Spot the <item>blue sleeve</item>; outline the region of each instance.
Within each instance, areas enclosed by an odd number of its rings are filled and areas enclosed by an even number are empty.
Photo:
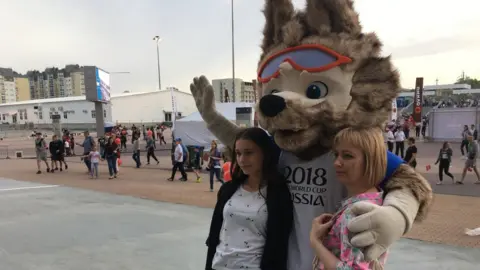
[[[386,184],[391,177],[400,166],[402,164],[406,162],[401,158],[389,151],[387,151],[387,168],[385,177],[381,183],[380,186],[383,190]]]

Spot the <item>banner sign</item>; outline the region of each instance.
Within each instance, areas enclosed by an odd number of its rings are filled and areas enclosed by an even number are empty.
[[[415,90],[414,95],[414,102],[413,107],[414,105],[413,115],[413,119],[416,123],[421,122],[422,116],[423,93],[423,77],[418,77],[420,78],[416,78]]]

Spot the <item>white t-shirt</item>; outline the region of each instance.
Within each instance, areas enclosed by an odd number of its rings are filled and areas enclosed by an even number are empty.
[[[403,131],[402,130],[398,130],[395,134],[395,141],[397,142],[401,142],[405,141],[406,137],[405,139],[405,135]]]
[[[212,268],[216,270],[238,270],[242,269],[257,270],[261,270],[260,266],[264,248],[266,236],[266,228],[268,216],[266,201],[263,196],[267,196],[265,187],[261,191],[261,195],[259,191],[254,192],[250,192],[240,187],[226,203],[223,212],[223,222],[220,234],[220,241],[217,247],[212,263]]]
[[[178,143],[175,149],[174,156],[175,161],[178,162],[183,162],[183,149],[181,145],[179,144]]]
[[[387,142],[394,142],[395,140],[395,138],[393,133],[390,129],[387,133]]]
[[[311,270],[314,257],[309,238],[313,219],[324,213],[335,213],[340,206],[343,199],[346,198],[347,193],[344,187],[337,181],[334,166],[335,157],[331,152],[316,158],[310,161],[302,161],[290,152],[282,151],[279,162],[279,168],[284,174],[288,182],[294,206],[294,227],[290,237],[288,252],[288,270]]]

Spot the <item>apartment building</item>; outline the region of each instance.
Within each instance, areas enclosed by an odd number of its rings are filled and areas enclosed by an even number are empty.
[[[14,78],[14,73],[12,69],[4,68],[0,68],[0,103],[5,104],[3,103],[7,103],[16,102],[16,96],[17,96]]]
[[[16,94],[16,101],[24,101],[29,100],[31,99],[30,92],[29,82],[28,78],[24,76],[19,75],[14,78],[15,82]]]
[[[215,100],[222,103],[227,102],[240,102],[255,103],[255,90],[253,83],[244,81],[241,79],[237,78],[234,80],[230,78],[228,79],[216,79],[212,80],[212,84],[214,91],[215,96]],[[235,85],[235,95],[233,92],[233,85]]]
[[[83,67],[76,65],[68,65],[61,69],[54,67],[45,69],[44,71],[33,70],[28,72],[24,75],[18,73],[9,68],[0,68],[0,103],[10,103],[20,101],[63,97],[80,96],[85,95],[85,88]]]
[[[72,96],[78,96],[85,95],[85,90],[84,75],[83,71],[76,71],[71,73],[71,90]]]

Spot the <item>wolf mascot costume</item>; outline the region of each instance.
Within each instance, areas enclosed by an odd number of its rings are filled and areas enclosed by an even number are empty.
[[[258,81],[262,96],[255,108],[260,125],[270,133],[281,150],[279,158],[279,168],[284,170],[289,183],[295,207],[294,229],[289,246],[288,266],[290,270],[311,270],[313,254],[308,241],[312,220],[323,213],[334,213],[345,194],[344,189],[336,180],[331,149],[334,136],[344,127],[383,127],[391,110],[391,104],[400,91],[399,76],[392,66],[390,59],[379,56],[382,44],[374,33],[364,34],[351,0],[307,0],[307,10],[296,12],[290,0],[266,0],[264,12],[266,23],[263,33],[262,53],[258,67]],[[348,225],[353,236],[351,242],[354,246],[365,248],[366,259],[375,259],[412,227],[413,223],[424,218],[432,198],[431,186],[420,174],[389,152],[387,174],[382,187],[387,194],[382,207],[363,202],[358,203],[353,210],[359,216]],[[208,80],[204,76],[194,79],[191,90],[199,110],[209,129],[227,146],[232,147],[239,128],[217,112],[215,108],[213,89]]]

